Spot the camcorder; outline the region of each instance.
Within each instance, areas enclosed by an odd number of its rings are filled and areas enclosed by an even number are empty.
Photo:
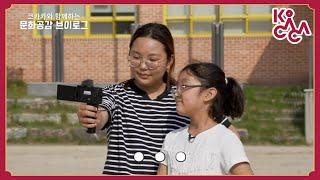
[[[62,100],[87,103],[85,104],[90,105],[97,107],[102,103],[102,88],[96,87],[93,86],[93,80],[87,79],[89,80],[86,80],[82,81],[81,85],[74,86],[60,85],[57,86],[57,98],[58,100]],[[87,133],[92,134],[96,133],[96,128],[88,128]]]

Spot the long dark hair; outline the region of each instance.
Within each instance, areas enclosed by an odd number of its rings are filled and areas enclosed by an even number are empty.
[[[172,56],[172,64],[169,70],[169,72],[165,72],[164,76],[163,77],[164,82],[166,82],[168,88],[171,84],[175,84],[175,81],[173,77],[173,73],[175,64],[174,41],[172,36],[168,28],[164,25],[156,23],[148,23],[138,28],[135,32],[131,38],[129,46],[130,50],[131,50],[133,44],[136,39],[140,37],[148,37],[158,41],[164,45],[167,58],[168,62]]]
[[[217,88],[217,94],[213,100],[210,106],[208,114],[212,118],[217,122],[220,123],[224,115],[229,116],[233,118],[241,117],[244,111],[245,101],[244,94],[241,87],[235,79],[231,77],[226,78],[224,72],[216,64],[199,62],[198,63],[190,64],[183,68],[184,69],[180,72],[185,71],[192,75],[199,80],[204,87],[202,88],[206,89],[212,87]]]

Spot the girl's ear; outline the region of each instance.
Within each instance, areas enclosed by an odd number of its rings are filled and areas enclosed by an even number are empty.
[[[212,101],[215,97],[217,93],[217,89],[213,87],[212,87],[208,89],[203,93],[205,93],[204,96],[204,101],[207,102]]]

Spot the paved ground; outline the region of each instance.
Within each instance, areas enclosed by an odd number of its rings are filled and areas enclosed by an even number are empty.
[[[53,145],[8,145],[6,150],[7,154],[6,165],[7,170],[13,175],[101,175],[103,165],[105,160],[106,148],[105,146],[93,146]],[[313,170],[314,164],[313,146],[246,146],[246,151],[254,171],[256,175],[306,175]]]

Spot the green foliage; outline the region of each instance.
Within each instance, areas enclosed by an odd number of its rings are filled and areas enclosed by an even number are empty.
[[[11,99],[26,97],[27,95],[27,86],[25,82],[21,80],[8,80],[7,83],[7,98],[13,98]]]
[[[284,145],[305,144],[304,135],[304,95],[302,87],[270,87],[248,86],[244,86],[244,92],[246,96],[246,105],[245,112],[240,121],[233,122],[237,128],[246,128],[250,134],[247,138],[243,138],[242,141],[247,144],[279,144]]]

